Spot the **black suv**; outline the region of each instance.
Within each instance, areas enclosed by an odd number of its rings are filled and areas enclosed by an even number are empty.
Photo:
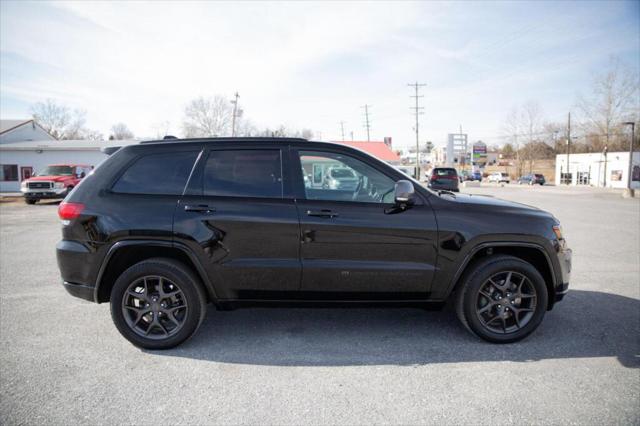
[[[99,303],[110,302],[113,321],[123,336],[139,347],[156,349],[173,347],[191,337],[203,320],[208,302],[220,309],[259,304],[339,303],[352,302],[439,306],[451,299],[464,326],[482,338],[494,342],[512,342],[527,336],[539,325],[547,311],[568,292],[571,252],[566,246],[557,220],[550,214],[535,208],[483,196],[432,192],[393,167],[365,153],[347,146],[296,139],[228,138],[144,142],[119,149],[82,181],[59,206],[63,238],[57,245],[58,262],[65,288],[74,296]],[[327,173],[334,168],[351,170],[357,178],[356,186],[331,188],[323,184]]]

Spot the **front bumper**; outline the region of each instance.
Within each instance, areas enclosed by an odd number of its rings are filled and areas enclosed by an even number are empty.
[[[572,261],[572,250],[565,247],[561,247],[557,252],[560,269],[561,280],[556,283],[555,290],[555,302],[561,301],[568,292],[571,273]]]
[[[25,198],[30,199],[45,199],[64,198],[67,194],[67,188],[54,188],[48,189],[46,188],[38,189],[22,188],[21,191]]]

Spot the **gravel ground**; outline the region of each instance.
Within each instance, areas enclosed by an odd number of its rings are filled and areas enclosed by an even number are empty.
[[[111,322],[108,305],[97,305],[70,297],[59,283],[54,247],[60,236],[55,203],[27,206],[20,203],[0,203],[0,424],[228,423],[239,424],[435,424],[640,424],[640,199],[624,199],[610,192],[571,188],[513,186],[464,189],[468,192],[487,194],[541,207],[559,217],[575,257],[570,294],[546,317],[539,330],[523,342],[509,345],[490,345],[464,331],[451,312],[427,312],[416,309],[249,309],[226,312],[211,310],[196,336],[178,349],[160,352],[138,350],[120,336]]]

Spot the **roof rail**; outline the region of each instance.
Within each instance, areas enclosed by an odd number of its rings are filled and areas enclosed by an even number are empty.
[[[140,142],[140,144],[163,143],[188,142],[228,142],[232,141],[245,142],[255,142],[268,141],[275,142],[279,141],[281,142],[285,141],[292,142],[307,142],[308,140],[303,138],[283,137],[220,137],[198,138],[177,138],[173,136],[166,136],[160,140],[149,140]]]

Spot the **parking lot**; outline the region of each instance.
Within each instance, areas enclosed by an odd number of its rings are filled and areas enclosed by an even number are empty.
[[[28,206],[20,202],[0,203],[0,424],[51,423],[121,423],[365,424],[375,423],[408,424],[441,423],[454,424],[639,424],[640,416],[640,199],[623,199],[620,194],[587,188],[508,186],[463,187],[462,192],[490,195],[537,206],[553,213],[561,221],[570,246],[574,250],[571,292],[548,314],[539,329],[522,343],[495,346],[479,340],[463,329],[451,311],[431,312],[418,309],[250,309],[222,312],[211,310],[196,336],[177,349],[159,352],[138,350],[121,337],[111,322],[108,304],[95,305],[69,296],[60,285],[54,247],[60,236],[55,202]]]

